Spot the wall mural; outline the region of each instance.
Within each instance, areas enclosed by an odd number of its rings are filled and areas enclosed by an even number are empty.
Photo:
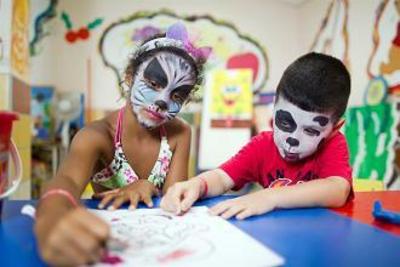
[[[179,16],[169,11],[163,10],[156,12],[139,12],[113,23],[105,29],[100,39],[99,48],[104,64],[113,70],[116,75],[119,83],[123,80],[123,71],[127,63],[128,58],[136,46],[140,45],[141,41],[157,33],[164,32],[168,26],[178,21],[183,21],[189,32],[192,40],[196,46],[209,46],[213,47],[213,52],[208,62],[207,66],[208,70],[217,69],[229,69],[248,68],[252,70],[252,89],[256,93],[265,87],[269,72],[268,59],[264,49],[255,41],[251,38],[242,34],[231,24],[217,20],[209,16]]]
[[[61,17],[64,23],[66,30],[67,30],[65,34],[65,40],[70,44],[72,44],[80,40],[85,41],[83,40],[88,40],[90,36],[90,32],[102,24],[103,20],[102,18],[97,18],[90,22],[86,25],[74,30],[73,27],[74,29],[72,22],[68,13],[64,12],[62,12]]]
[[[400,95],[400,0],[382,0],[376,11],[376,15],[372,35],[373,47],[368,62],[366,71],[369,78],[369,80],[365,94],[365,103],[371,105],[377,104],[385,101],[388,96]]]
[[[394,148],[397,138],[397,132],[396,127],[399,121],[399,114],[395,105],[388,103],[382,103],[378,105],[349,108],[346,113],[346,123],[344,128],[344,132],[348,141],[350,153],[350,162],[353,168],[353,176],[357,178],[365,178],[382,181],[388,189],[394,185],[397,175],[393,168],[393,161],[395,158]]]
[[[323,19],[320,27],[315,37],[310,50],[313,51],[329,54],[338,58],[341,59],[348,68],[350,67],[349,56],[349,49],[348,26],[348,17],[349,5],[348,0],[332,0],[329,4],[327,9],[326,14]]]
[[[56,9],[59,0],[50,0],[40,1],[36,0],[34,4],[31,9],[32,14],[30,15],[33,19],[31,24],[30,35],[31,36],[29,45],[30,51],[30,56],[37,56],[40,52],[40,48],[38,47],[41,40],[50,34],[48,29],[46,28],[46,24],[52,19],[56,17],[57,14]]]

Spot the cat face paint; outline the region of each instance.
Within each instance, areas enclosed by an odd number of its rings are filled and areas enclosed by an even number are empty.
[[[333,130],[332,115],[314,112],[308,112],[301,109],[285,99],[281,96],[275,105],[274,110],[274,120],[273,135],[275,144],[277,147],[281,156],[288,161],[297,161],[313,154],[318,148],[320,144],[331,132]]]
[[[147,128],[154,128],[172,119],[178,114],[181,109],[183,104],[188,97],[196,81],[195,71],[187,61],[180,57],[174,54],[165,52],[158,53],[141,64],[135,77],[131,93],[131,101],[134,113],[137,117],[140,124]]]

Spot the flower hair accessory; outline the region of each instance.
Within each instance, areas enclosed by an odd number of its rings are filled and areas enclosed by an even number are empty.
[[[166,33],[166,37],[158,38],[145,43],[140,48],[141,52],[147,51],[161,47],[166,47],[171,46],[176,47],[182,49],[188,53],[195,61],[200,60],[207,60],[212,50],[211,47],[195,47],[189,38],[188,33],[185,27],[182,22],[177,22],[172,25],[167,29]]]

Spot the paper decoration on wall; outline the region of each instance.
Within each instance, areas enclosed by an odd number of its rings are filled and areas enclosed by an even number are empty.
[[[387,187],[391,186],[396,178],[393,168],[393,162],[395,158],[395,153],[394,146],[397,139],[397,127],[399,120],[399,112],[396,104],[383,103],[373,106],[368,106],[349,108],[345,115],[346,121],[344,129],[350,152],[350,162],[353,168],[353,177],[383,181]]]
[[[33,122],[34,129],[33,136],[38,139],[47,140],[52,139],[54,130],[54,121],[51,114],[51,108],[54,95],[54,87],[34,86],[31,90],[31,114]]]
[[[114,263],[118,266],[138,266],[145,267],[149,266],[182,267],[189,266],[193,267],[202,266],[281,266],[285,262],[281,257],[222,218],[209,215],[206,207],[195,207],[183,216],[176,216],[157,209],[138,209],[134,211],[124,210],[111,211],[101,210],[90,210],[109,224],[111,229],[110,249],[105,259],[100,263],[93,266],[103,266]]]
[[[268,59],[264,50],[261,45],[249,37],[240,32],[231,24],[217,20],[209,16],[179,16],[170,11],[163,10],[156,12],[139,12],[111,24],[103,33],[100,41],[99,48],[104,64],[112,69],[116,75],[119,83],[123,78],[121,74],[126,65],[127,60],[129,56],[133,51],[135,46],[140,45],[141,41],[157,33],[165,32],[166,28],[177,21],[183,21],[189,32],[196,46],[211,46],[213,49],[213,54],[209,59],[207,64],[208,70],[221,69],[227,69],[247,68],[253,70],[253,78],[252,89],[256,93],[264,88],[269,74]]]
[[[369,80],[365,94],[365,103],[371,105],[376,105],[386,100],[387,96],[396,95],[400,95],[400,0],[382,0],[377,8],[375,20],[372,35],[373,47],[368,61],[367,72]]]
[[[11,66],[14,74],[18,76],[22,79],[26,81],[28,80],[29,54],[29,43],[28,39],[29,21],[29,0],[20,0],[18,1],[13,1],[12,24],[12,32],[11,55]]]
[[[49,31],[45,29],[46,24],[52,19],[56,17],[57,13],[56,12],[56,7],[58,3],[58,0],[49,0],[41,1],[42,5],[39,5],[40,1],[36,0],[33,5],[31,9],[31,17],[34,18],[30,32],[31,37],[29,45],[30,49],[30,55],[33,56],[37,55],[39,53],[39,49],[38,45],[40,41],[44,38],[49,35]],[[34,9],[36,6],[40,6],[40,10],[37,11],[37,15]]]
[[[349,54],[348,20],[349,5],[348,0],[331,0],[328,7],[326,14],[323,19],[320,27],[315,37],[310,50],[327,54],[334,56],[342,60],[345,65],[350,69]]]
[[[97,18],[91,22],[84,26],[76,30],[73,30],[73,25],[71,21],[70,17],[66,12],[62,12],[61,17],[67,30],[65,34],[65,40],[69,43],[71,44],[77,42],[75,41],[83,40],[81,41],[87,40],[90,36],[90,32],[102,24],[103,20],[102,18]]]
[[[211,126],[217,128],[240,127],[247,128],[251,127],[251,123],[253,107],[252,83],[253,73],[250,69],[238,69],[236,70],[217,70],[211,73],[211,80],[208,86],[211,87],[211,101],[209,106],[211,119]]]

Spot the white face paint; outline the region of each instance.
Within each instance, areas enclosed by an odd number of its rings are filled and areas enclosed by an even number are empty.
[[[131,92],[131,100],[134,112],[140,124],[147,128],[154,128],[174,118],[179,112],[184,102],[188,97],[196,81],[195,72],[189,63],[183,58],[171,53],[165,52],[160,52],[151,57],[141,64],[136,74]]]
[[[314,112],[308,112],[303,110],[280,96],[274,108],[274,125],[273,130],[274,142],[278,149],[281,156],[288,161],[297,161],[313,154],[324,139],[329,136],[333,128],[332,115]]]

